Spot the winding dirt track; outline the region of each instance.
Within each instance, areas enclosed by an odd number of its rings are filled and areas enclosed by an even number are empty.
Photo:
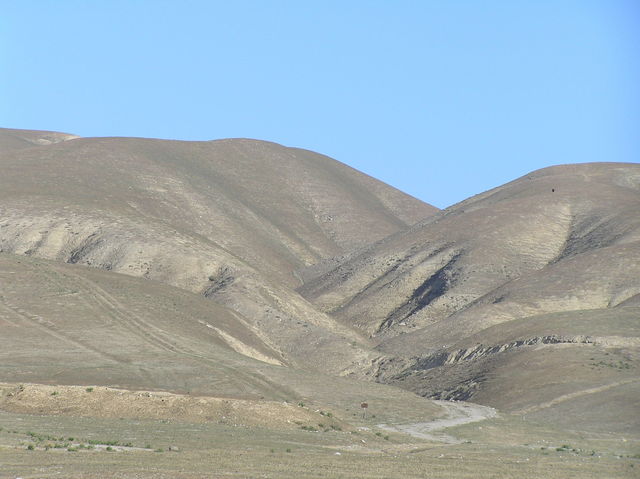
[[[480,421],[497,416],[497,411],[490,407],[464,402],[442,401],[433,401],[446,410],[446,417],[433,420],[433,421],[396,425],[379,424],[377,427],[388,431],[405,433],[418,438],[434,441],[443,442],[450,444],[457,444],[463,441],[447,434],[441,431],[447,428],[474,422]]]

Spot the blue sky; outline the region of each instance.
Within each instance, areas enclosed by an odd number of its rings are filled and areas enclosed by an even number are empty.
[[[640,146],[640,2],[634,0],[478,1],[276,1],[135,1],[37,1],[4,2],[0,19],[0,127],[65,131],[85,136],[137,136],[195,140],[241,137],[263,139],[314,150],[337,159],[441,208],[537,169],[554,164],[599,161],[639,162]]]

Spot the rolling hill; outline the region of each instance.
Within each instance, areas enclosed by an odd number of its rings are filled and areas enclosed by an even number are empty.
[[[333,372],[350,371],[371,355],[359,333],[316,310],[292,289],[302,283],[294,272],[323,258],[331,257],[403,229],[436,209],[325,156],[266,142],[239,139],[208,142],[190,142],[121,138],[84,139],[51,132],[5,130],[2,139],[13,146],[0,155],[3,174],[0,180],[0,251],[87,266],[152,280],[197,293],[226,306],[241,315],[262,338],[292,361],[311,366],[321,361],[323,369]],[[321,342],[331,354],[316,351]]]
[[[361,477],[374,474],[372,462],[381,477],[421,477],[438,470],[436,477],[513,477],[523,471],[541,477],[602,477],[602,470],[626,477],[640,438],[640,164],[606,163],[563,165],[536,171],[441,211],[321,154],[258,140],[236,139],[196,142],[134,138],[83,138],[59,132],[0,129],[0,459],[17,474],[59,474],[47,465],[62,461],[85,477],[114,477],[111,468],[141,477],[189,477],[214,460],[252,477],[266,468],[281,477],[315,477],[320,463],[328,476]],[[92,456],[76,460],[51,451],[61,439],[71,453],[93,445]],[[101,439],[97,434],[129,436],[146,446]],[[157,462],[143,455],[169,447],[175,459],[159,454]],[[102,450],[124,454],[116,463],[100,456]],[[302,451],[298,457],[274,456],[276,449]],[[546,457],[554,450],[563,458]]]
[[[401,385],[429,397],[472,400],[507,410],[533,410],[548,399],[587,390],[589,398],[602,402],[602,397],[611,397],[617,411],[638,409],[637,402],[628,402],[631,392],[614,397],[608,389],[619,386],[637,392],[640,330],[637,302],[640,284],[640,165],[607,163],[552,167],[541,170],[448,208],[437,215],[351,255],[349,259],[310,278],[299,291],[323,311],[366,332],[387,357],[376,362],[369,373],[380,381]],[[605,407],[602,418],[582,416],[583,422],[602,427],[609,412]],[[640,426],[635,420],[625,424],[632,429]],[[553,404],[542,411],[552,415]]]

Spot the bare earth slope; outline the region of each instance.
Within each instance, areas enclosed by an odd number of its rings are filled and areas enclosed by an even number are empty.
[[[597,164],[554,167],[539,171],[438,213],[436,209],[320,154],[253,140],[186,142],[127,138],[81,138],[53,132],[0,129],[0,473],[14,477],[254,477],[515,477],[633,477],[638,460],[640,404],[640,165]]]
[[[372,367],[371,373],[377,380],[399,384],[430,397],[468,399],[513,410],[551,400],[555,390],[559,396],[629,379],[622,387],[637,389],[640,327],[637,308],[621,308],[633,305],[640,288],[640,165],[604,163],[553,167],[541,170],[454,206],[408,230],[362,250],[333,269],[311,278],[299,291],[325,312],[365,331],[388,357]],[[615,320],[623,313],[629,318],[627,327],[618,339],[607,341],[607,328],[614,328]],[[506,325],[515,320],[523,322],[520,334],[508,340],[499,338]],[[562,313],[572,329],[569,336],[557,330],[553,313]],[[628,394],[618,394],[619,406],[629,410]],[[562,389],[552,387],[567,374],[574,376]],[[593,331],[593,316],[605,322],[598,334]],[[527,318],[537,318],[529,330]],[[515,397],[504,393],[508,390],[519,391]]]
[[[0,254],[0,377],[7,383],[34,383],[56,385],[108,386],[130,390],[167,391],[182,394],[244,400],[287,400],[293,403],[309,398],[323,406],[339,410],[356,406],[363,397],[370,398],[372,405],[397,403],[391,415],[406,408],[413,410],[412,415],[437,415],[437,407],[413,395],[388,386],[331,377],[317,371],[312,373],[294,368],[281,351],[274,349],[256,332],[245,318],[196,294],[156,282],[91,268],[14,255]],[[328,343],[324,354],[341,354]],[[321,351],[309,351],[310,358],[318,362]],[[314,333],[310,331],[308,339],[314,340]]]
[[[18,150],[35,146],[39,146],[48,145],[77,138],[78,136],[65,133],[47,131],[27,130],[0,128],[0,152],[6,152],[10,150]]]
[[[403,229],[436,209],[327,157],[306,151],[254,140],[225,140],[210,142],[187,142],[123,138],[76,139],[47,145],[37,138],[55,137],[52,133],[4,131],[4,136],[43,145],[10,150],[0,154],[0,251],[95,267],[154,280],[196,293],[226,305],[249,320],[254,328],[291,360],[318,364],[310,349],[317,350],[316,344],[327,345],[324,368],[335,373],[354,368],[371,356],[359,334],[317,311],[291,288],[301,284],[294,274],[297,269]],[[365,348],[348,346],[354,341]]]

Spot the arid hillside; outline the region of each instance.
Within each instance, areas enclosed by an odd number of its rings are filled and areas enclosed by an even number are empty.
[[[640,465],[640,165],[615,163],[566,165],[543,169],[441,211],[327,157],[308,151],[250,139],[192,142],[131,138],[81,138],[65,133],[0,129],[0,463],[16,477],[108,477],[214,477],[218,473],[254,477],[363,477],[631,477]]]
[[[307,151],[254,140],[225,140],[209,142],[188,142],[124,138],[78,138],[64,134],[4,129],[0,137],[7,146],[0,156],[0,251],[97,268],[152,280],[186,290],[223,304],[243,317],[257,333],[286,356],[288,361],[318,365],[314,343],[327,345],[322,368],[332,372],[350,371],[371,356],[360,334],[318,311],[292,290],[301,284],[295,270],[402,230],[438,210],[328,157]]]
[[[553,167],[541,170],[458,204],[417,225],[358,252],[334,268],[307,276],[307,282],[299,291],[323,311],[366,332],[388,357],[373,367],[371,373],[377,380],[401,385],[430,397],[468,399],[510,410],[534,410],[543,400],[583,391],[590,397],[610,398],[617,411],[637,411],[637,402],[628,403],[632,391],[637,391],[640,328],[637,301],[640,284],[640,165],[605,163]],[[608,390],[619,386],[630,390],[626,393],[614,394]],[[640,427],[637,421],[624,427]]]

